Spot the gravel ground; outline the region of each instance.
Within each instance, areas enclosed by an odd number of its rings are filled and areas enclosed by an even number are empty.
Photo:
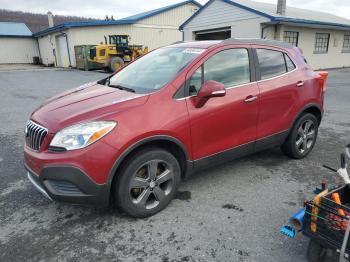
[[[282,154],[278,148],[266,151],[196,174],[181,185],[177,198],[162,212],[148,219],[132,219],[112,208],[83,207],[60,203],[49,202],[26,180],[23,164],[22,150],[23,140],[23,127],[33,110],[48,97],[72,87],[103,77],[102,73],[71,70],[45,70],[0,72],[0,91],[1,97],[0,124],[0,261],[184,261],[306,261],[305,257],[308,239],[299,234],[296,239],[288,239],[279,234],[278,230],[299,207],[304,199],[311,197],[312,190],[324,179],[334,182],[334,175],[323,169],[322,163],[338,167],[338,154],[350,140],[350,69],[330,70],[330,79],[326,99],[326,110],[319,134],[319,139],[313,151],[306,159],[297,161],[289,159]],[[329,256],[328,261],[335,260]]]

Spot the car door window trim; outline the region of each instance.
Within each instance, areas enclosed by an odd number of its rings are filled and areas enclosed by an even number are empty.
[[[297,64],[295,61],[287,52],[276,50],[265,48],[243,48],[241,49],[246,49],[248,50],[249,59],[251,67],[257,65],[258,66],[258,70],[254,70],[254,77],[255,81],[251,81],[251,82],[234,86],[225,88],[227,90],[238,88],[244,86],[250,85],[255,83],[256,84],[267,81],[276,79],[287,75],[290,74],[299,69]],[[261,79],[260,72],[260,67],[259,63],[257,59],[256,49],[263,49],[280,52],[289,57],[295,66],[296,67],[292,70],[280,75],[265,79]],[[186,88],[185,95],[189,93],[189,87],[188,85],[191,78],[195,71],[196,72],[201,66],[202,68],[202,76],[203,74],[203,69],[204,71],[203,65],[210,57],[205,61],[198,67],[194,71],[189,79],[187,80],[185,86],[186,84],[185,90]],[[187,96],[180,98],[174,100],[179,101],[198,96],[196,95],[187,95]],[[227,48],[229,49],[220,50],[222,51],[230,49],[235,49],[233,48]],[[253,77],[251,71],[251,78]],[[249,50],[252,50],[250,54]]]
[[[249,79],[250,79],[248,83],[238,84],[234,86],[227,87],[224,89],[231,89],[247,85],[254,83],[257,79],[256,76],[256,72],[254,58],[254,54],[252,50],[252,48],[245,46],[234,47],[230,46],[230,47],[220,50],[219,51],[214,53],[210,56],[204,61],[201,62],[200,66],[196,67],[193,71],[190,77],[186,80],[185,87],[185,96],[186,97],[174,99],[180,101],[185,99],[188,98],[197,96],[197,94],[195,95],[190,95],[189,92],[189,84],[194,73],[200,68],[201,68],[202,72],[202,82],[204,79],[204,66],[207,61],[214,56],[219,53],[225,51],[235,49],[244,49],[246,50],[248,55],[249,69]]]

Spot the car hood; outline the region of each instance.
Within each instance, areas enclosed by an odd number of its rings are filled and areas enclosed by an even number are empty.
[[[65,92],[53,97],[46,101],[32,114],[31,119],[36,122],[48,128],[50,133],[55,133],[63,128],[80,122],[89,121],[97,119],[113,119],[113,116],[118,113],[125,110],[142,105],[146,102],[149,95],[138,94],[102,85],[96,83],[90,83]]]

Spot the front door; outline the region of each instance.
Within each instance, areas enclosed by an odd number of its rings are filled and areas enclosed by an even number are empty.
[[[249,149],[253,150],[256,134],[258,110],[258,98],[259,92],[257,84],[252,81],[252,77],[250,69],[250,58],[248,49],[244,47],[232,48],[227,49],[227,47],[217,51],[198,64],[187,77],[188,81],[189,90],[191,98],[186,100],[189,113],[192,144],[192,153],[195,160],[204,159],[209,156],[218,155],[224,151],[231,152],[229,149],[239,148],[243,145],[249,145]],[[213,80],[223,83],[226,89],[226,97],[210,98],[202,108],[196,108],[194,104],[194,98],[200,89],[203,82],[209,80]]]

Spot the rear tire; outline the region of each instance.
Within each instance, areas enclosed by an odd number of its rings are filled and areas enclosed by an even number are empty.
[[[181,179],[181,168],[176,158],[170,153],[163,149],[155,147],[148,147],[134,153],[127,159],[119,173],[115,175],[118,177],[114,184],[114,195],[117,206],[124,212],[133,217],[142,218],[151,216],[159,212],[167,206],[174,197]]]
[[[124,64],[124,60],[120,57],[112,57],[110,60],[109,67],[110,71],[114,72],[118,70],[122,67],[123,67],[125,63]]]
[[[318,126],[319,124],[317,118],[313,114],[309,113],[305,113],[297,120],[284,143],[281,148],[285,155],[295,159],[301,159],[306,157],[312,150],[316,142],[318,133]]]
[[[307,250],[307,258],[309,262],[322,262],[325,257],[326,253],[326,249],[318,243],[312,240],[310,240]]]

